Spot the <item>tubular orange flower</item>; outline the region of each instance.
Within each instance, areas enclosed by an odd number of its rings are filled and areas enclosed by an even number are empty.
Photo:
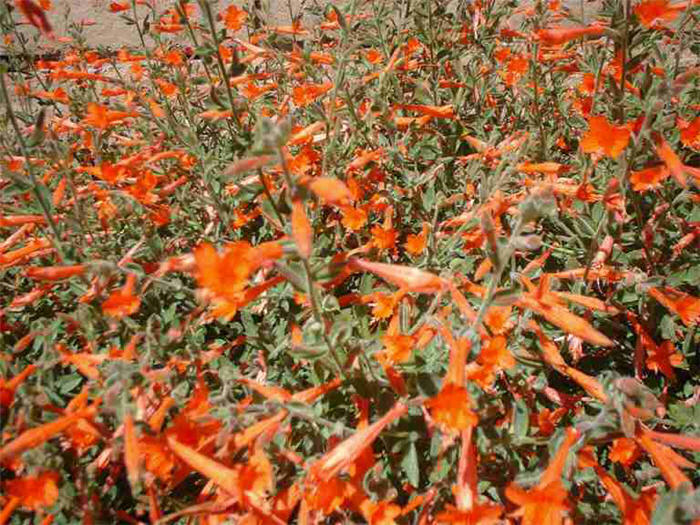
[[[18,374],[8,380],[0,378],[0,411],[9,407],[13,402],[16,389],[38,368],[34,364],[29,364]],[[33,338],[34,334],[30,333],[29,335]]]
[[[523,296],[517,300],[516,304],[521,307],[529,309],[538,314],[552,324],[573,335],[577,336],[593,345],[606,346],[613,346],[613,342],[606,336],[595,329],[584,319],[570,312],[564,307],[543,300],[539,300],[533,296],[528,294]]]
[[[650,29],[654,29],[662,27],[666,24],[673,22],[677,17],[681,11],[687,7],[687,3],[683,2],[676,4],[671,4],[669,0],[646,0],[637,5],[634,9],[634,13],[643,25]]]
[[[141,452],[139,448],[139,443],[135,432],[133,416],[128,413],[124,418],[123,428],[124,430],[124,460],[127,472],[129,482],[133,490],[136,486],[140,477],[140,472]]]
[[[374,423],[357,432],[352,436],[339,444],[332,450],[326,454],[309,468],[309,474],[311,478],[326,482],[335,476],[352,463],[366,450],[386,427],[400,417],[407,413],[408,408],[403,403],[398,403],[381,418]]]
[[[87,114],[82,122],[85,125],[93,127],[103,131],[107,129],[113,125],[121,122],[127,118],[138,116],[137,114],[128,112],[111,110],[105,106],[90,102],[88,106]]]
[[[658,155],[662,159],[671,175],[675,178],[679,185],[683,187],[687,187],[687,183],[685,175],[686,167],[678,156],[664,139],[660,135],[657,139],[657,143],[656,150]]]
[[[194,449],[183,444],[178,441],[172,436],[167,436],[167,442],[168,446],[178,458],[233,496],[241,496],[240,492],[238,474],[236,471],[198,452]]]
[[[102,304],[102,309],[105,314],[116,318],[120,318],[132,315],[138,311],[141,301],[138,297],[133,294],[136,276],[130,273],[127,277],[124,287],[112,293]]]
[[[356,269],[370,272],[395,285],[407,291],[423,293],[436,293],[442,291],[446,286],[445,282],[439,277],[431,273],[411,267],[382,263],[372,262],[353,257],[350,261],[351,266]]]
[[[609,455],[609,459],[612,461],[618,462],[624,466],[627,467],[631,466],[640,456],[641,452],[635,441],[629,438],[619,438],[614,440]]]
[[[473,412],[470,406],[471,402],[467,389],[462,386],[449,382],[443,386],[438,395],[426,401],[425,404],[430,410],[433,419],[440,424],[445,426],[448,430],[462,431],[478,424],[478,418],[477,414]]]
[[[425,249],[427,242],[427,238],[429,227],[427,223],[424,223],[422,230],[420,234],[408,234],[404,247],[405,246],[406,251],[415,256],[422,254]]]
[[[226,28],[232,31],[236,31],[240,30],[247,19],[247,13],[243,10],[234,5],[230,5],[227,9],[223,17]]]
[[[319,132],[325,128],[325,123],[321,121],[317,121],[297,132],[292,135],[288,142],[288,146],[294,146],[298,145],[305,144],[312,142],[315,134]]]
[[[129,10],[130,8],[129,2],[125,1],[114,1],[110,3],[109,8],[111,12],[115,13]]]
[[[291,224],[292,230],[292,234],[296,244],[298,251],[302,258],[307,259],[311,256],[312,248],[313,232],[311,224],[306,214],[302,200],[294,200],[292,206]]]
[[[435,106],[416,104],[398,104],[396,107],[403,110],[414,111],[436,118],[455,118],[455,111],[453,105]]]
[[[646,364],[648,369],[656,372],[660,372],[670,380],[675,380],[675,374],[672,367],[679,367],[683,362],[683,354],[677,351],[672,341],[665,341],[659,345],[655,344],[648,349]]]
[[[295,87],[292,92],[292,97],[295,104],[300,107],[304,107],[314,102],[318,98],[332,89],[333,84],[329,82],[322,84],[307,84]]]
[[[35,447],[56,436],[81,419],[93,417],[96,412],[96,405],[81,410],[61,417],[56,420],[26,431],[0,449],[0,463],[7,459],[18,455],[25,451]]]
[[[16,6],[23,14],[29,23],[39,29],[42,33],[51,38],[53,38],[52,26],[49,22],[43,9],[30,0],[16,0]]]
[[[316,179],[315,179],[309,184],[309,188],[322,200],[332,204],[343,204],[353,201],[352,195],[346,184],[338,179],[327,177],[321,177]]]
[[[37,239],[28,242],[26,246],[4,254],[0,254],[0,266],[10,266],[22,261],[25,257],[29,257],[46,248],[50,247],[51,243],[46,239]]]
[[[540,42],[549,45],[560,45],[573,40],[586,36],[602,36],[606,28],[601,25],[591,25],[593,26],[571,27],[554,27],[541,29],[537,31],[536,35]]]
[[[522,525],[558,525],[564,523],[564,515],[569,509],[568,495],[560,480],[565,461],[571,447],[578,438],[578,432],[569,427],[565,438],[556,455],[543,474],[537,486],[525,492],[515,484],[508,485],[505,492],[508,498],[520,507],[513,515],[522,517]]]
[[[638,192],[643,192],[660,187],[662,182],[670,175],[670,172],[666,165],[656,165],[637,171],[630,172],[630,182],[634,190]]]
[[[540,163],[525,162],[518,164],[517,169],[518,171],[529,174],[535,174],[539,173],[551,175],[557,175],[569,169],[567,166],[554,162],[542,162]]]
[[[680,137],[683,144],[688,147],[700,150],[700,116],[689,123],[680,121],[678,124],[681,129]]]
[[[415,342],[413,337],[410,335],[400,334],[384,335],[381,340],[385,347],[384,353],[382,355],[391,363],[402,363],[409,360],[413,351]]]
[[[52,506],[57,501],[59,493],[57,484],[59,480],[59,473],[54,471],[48,471],[35,476],[30,476],[9,480],[5,484],[5,489],[8,496],[18,498],[21,506],[34,511]]]
[[[639,497],[632,496],[628,492],[622,485],[597,463],[591,450],[585,449],[579,453],[579,468],[585,468],[592,467],[623,515],[623,525],[649,525],[651,516],[657,496],[655,488],[651,488],[642,492]]]
[[[668,309],[678,315],[686,326],[690,326],[696,323],[700,320],[700,299],[670,287],[659,288],[655,287],[649,289],[649,294],[660,303]]]
[[[609,123],[605,116],[591,116],[588,121],[589,125],[589,130],[580,141],[581,147],[583,152],[601,155],[606,155],[612,158],[618,157],[627,146],[631,134],[629,128],[625,126],[615,126]]]
[[[75,276],[84,274],[86,267],[85,265],[74,265],[72,266],[37,267],[27,268],[26,273],[27,277],[37,280],[46,280],[50,281],[66,279]]]
[[[362,208],[357,208],[350,206],[342,206],[342,213],[343,217],[341,221],[345,227],[353,231],[358,231],[366,225],[368,218],[367,212]]]
[[[664,479],[668,482],[672,489],[679,487],[682,483],[690,483],[690,481],[683,473],[669,454],[670,450],[652,440],[651,436],[646,432],[638,431],[635,439],[639,446],[647,452],[651,457],[654,463],[659,469]]]

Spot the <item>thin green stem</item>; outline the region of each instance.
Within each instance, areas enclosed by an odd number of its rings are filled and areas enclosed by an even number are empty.
[[[234,101],[233,93],[231,88],[227,71],[220,50],[220,41],[218,36],[214,19],[210,6],[207,0],[198,0],[206,16],[215,46],[215,52],[223,82],[225,86],[228,99],[232,114],[233,120],[238,124],[238,117]]]
[[[4,73],[0,73],[0,84],[8,115],[16,134],[32,186],[32,191],[40,206],[47,222],[50,227],[54,237],[54,245],[61,258],[65,260],[65,254],[62,247],[60,235],[56,222],[51,212],[51,206],[40,189],[40,184],[37,178],[31,163],[29,148],[20,129],[8,92]]]

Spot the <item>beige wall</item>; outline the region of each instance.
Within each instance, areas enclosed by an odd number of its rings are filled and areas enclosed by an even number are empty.
[[[90,20],[92,25],[86,25],[84,30],[88,43],[92,46],[104,45],[116,48],[124,45],[137,44],[139,35],[133,26],[127,26],[119,15],[109,11],[110,0],[52,0],[53,7],[49,13],[49,18],[58,37],[68,35],[67,27],[71,24],[78,23],[83,20]],[[287,0],[262,0],[263,10],[273,22],[278,24],[289,23],[289,14]],[[219,5],[222,9],[228,5],[235,4],[239,6],[246,5],[254,0],[220,0]],[[161,11],[167,7],[174,4],[173,0],[152,0]],[[291,0],[293,12],[298,12],[302,0]],[[22,27],[25,33],[34,36],[37,32],[32,27]],[[40,45],[49,47],[56,44],[42,39]]]
[[[82,20],[90,20],[92,25],[85,26],[84,30],[89,46],[108,46],[116,48],[126,45],[138,45],[138,35],[134,26],[127,26],[120,16],[109,11],[110,0],[52,0],[53,6],[49,14],[49,18],[55,29],[57,36],[67,36],[67,26],[72,23],[78,23]],[[296,15],[302,6],[323,6],[330,3],[339,5],[345,0],[259,0],[266,20],[273,24],[288,24],[290,20],[288,3],[291,3],[292,10]],[[220,0],[218,4],[222,10],[227,6],[233,4],[240,6],[252,4],[256,0]],[[590,17],[596,13],[600,2],[599,0],[588,0],[584,3],[587,16]],[[563,4],[571,9],[576,15],[580,15],[581,0],[564,0]],[[148,0],[155,3],[160,11],[174,4],[174,0]],[[24,30],[27,34],[34,35],[38,32],[33,28],[24,26]],[[41,45],[49,47],[55,45],[42,38]],[[315,22],[305,15],[304,23],[309,26]],[[397,2],[406,0],[367,0],[375,2]],[[451,6],[455,4],[455,0],[441,0]],[[14,0],[0,0],[11,2]],[[144,9],[142,15],[146,14]]]

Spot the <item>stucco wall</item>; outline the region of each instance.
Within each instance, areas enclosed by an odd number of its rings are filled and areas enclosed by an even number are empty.
[[[84,26],[84,32],[88,45],[116,48],[126,45],[138,43],[138,35],[135,27],[126,25],[120,15],[109,12],[109,5],[112,0],[52,0],[53,7],[49,13],[49,18],[58,37],[65,36],[69,33],[68,28],[69,24],[79,24],[83,21],[88,21]],[[217,9],[222,10],[228,5],[251,6],[255,3],[261,4],[263,19],[269,24],[290,24],[290,8],[295,17],[304,6],[315,6],[319,8],[330,3],[341,5],[346,0],[256,0],[219,0]],[[595,14],[600,4],[600,0],[587,0],[584,4],[587,17]],[[563,4],[579,16],[582,5],[581,0],[564,0]],[[173,0],[149,0],[161,11],[174,4]],[[29,35],[36,35],[36,29],[26,26],[22,30]],[[302,21],[306,25],[312,25],[315,21],[307,14]],[[50,47],[57,44],[41,39],[40,45]],[[404,2],[407,0],[368,0],[376,2]],[[456,4],[456,0],[443,0],[450,8]],[[140,19],[145,16],[147,10],[140,8]],[[12,3],[14,0],[0,0]]]
[[[110,0],[52,0],[52,7],[48,14],[49,20],[54,27],[55,33],[59,38],[70,34],[68,29],[71,24],[80,24],[84,21],[88,22],[83,26],[87,42],[92,46],[108,46],[115,48],[125,45],[138,43],[138,34],[135,28],[126,24],[119,14],[111,13],[109,9]],[[288,0],[261,0],[262,12],[271,23],[278,24],[290,23]],[[223,0],[219,1],[220,10],[233,3],[239,6],[253,4],[253,0]],[[173,4],[173,0],[149,0],[154,3],[160,11]],[[292,11],[295,15],[299,12],[303,0],[290,0]],[[37,32],[32,27],[22,27],[23,31],[29,35],[33,35]],[[40,45],[49,47],[57,44],[42,39]],[[140,8],[140,16],[145,16],[147,10]]]

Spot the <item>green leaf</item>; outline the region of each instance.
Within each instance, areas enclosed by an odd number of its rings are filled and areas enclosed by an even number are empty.
[[[410,484],[417,488],[420,482],[420,475],[417,450],[415,444],[411,442],[408,447],[408,448],[401,461],[401,466]]]
[[[513,432],[517,438],[522,439],[527,437],[529,429],[529,409],[525,402],[521,399],[517,399],[515,403],[512,426]]]
[[[70,393],[74,390],[82,383],[83,379],[82,374],[74,373],[61,377],[57,382],[60,393],[65,395]]]

